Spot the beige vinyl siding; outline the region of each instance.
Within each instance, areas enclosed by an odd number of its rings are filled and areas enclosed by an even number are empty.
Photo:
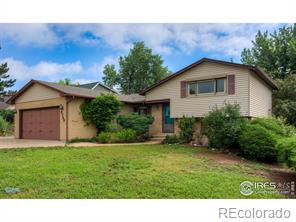
[[[81,105],[84,100],[79,98],[75,99],[68,104],[69,111],[68,115],[69,115],[68,119],[69,123],[68,132],[69,130],[68,139],[70,140],[77,137],[82,138],[91,138],[95,136],[96,136],[97,132],[96,127],[92,124],[86,125],[86,124],[83,119],[82,116],[80,108]]]
[[[33,101],[38,101],[43,100],[52,99],[60,97],[59,93],[47,87],[41,85],[37,83],[35,83],[24,92],[26,93],[24,93],[16,99],[15,103],[21,103]]]
[[[193,68],[182,74],[146,93],[146,100],[170,99],[171,115],[172,118],[178,118],[184,115],[198,117],[202,117],[208,113],[211,109],[217,105],[219,107],[223,106],[225,102],[232,103],[236,103],[240,105],[242,115],[249,116],[249,77],[248,79],[249,71],[245,69],[219,64],[206,62]],[[227,95],[227,93],[221,94],[189,96],[185,98],[180,98],[180,81],[190,81],[202,79],[208,79],[226,76],[231,74],[235,75],[235,94],[231,95]]]
[[[260,79],[254,73],[250,73],[250,116],[253,117],[260,117],[271,116],[272,112],[272,91],[270,87]]]

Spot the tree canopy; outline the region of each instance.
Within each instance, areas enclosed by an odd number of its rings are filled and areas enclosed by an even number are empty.
[[[273,79],[284,79],[291,75],[296,73],[296,24],[288,27],[285,26],[272,33],[258,31],[254,41],[252,41],[252,47],[249,49],[246,48],[242,51],[241,58],[242,63],[247,64],[260,66],[262,68],[268,73],[270,74]]]
[[[257,65],[264,69],[277,83],[279,90],[273,92],[273,115],[284,118],[288,124],[292,124],[296,126],[296,54],[296,24],[287,27],[283,27],[271,34],[264,32],[258,31],[254,41],[252,41],[252,47],[249,49],[243,49],[241,56],[241,61],[246,64]]]
[[[117,72],[114,65],[106,65],[103,74],[104,72],[103,83],[112,88],[117,86],[122,93],[127,94],[138,93],[147,87],[157,82],[168,75],[170,73],[167,67],[163,66],[163,61],[160,55],[156,54],[153,54],[152,49],[145,46],[144,42],[136,42],[130,50],[127,56],[121,56],[119,59],[119,69]]]
[[[63,85],[69,85],[67,86],[73,85],[72,80],[69,78],[65,78],[60,80],[59,79],[58,84]]]
[[[283,80],[276,81],[279,88],[279,90],[274,92],[273,95],[273,111],[274,115],[279,116],[285,118],[286,122],[290,124],[292,124],[296,126],[296,75],[292,75]]]

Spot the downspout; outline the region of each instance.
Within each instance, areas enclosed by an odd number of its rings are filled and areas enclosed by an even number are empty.
[[[70,102],[71,102],[76,98],[73,96],[69,99],[67,99],[66,104],[66,142],[70,141],[69,140],[69,131],[68,133],[69,127],[69,109],[68,107],[70,106],[68,106]]]

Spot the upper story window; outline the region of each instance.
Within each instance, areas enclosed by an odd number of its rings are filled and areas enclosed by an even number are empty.
[[[189,85],[189,95],[203,94],[210,93],[221,93],[225,92],[225,90],[226,78],[219,78],[221,79],[206,80],[202,81],[190,82]]]

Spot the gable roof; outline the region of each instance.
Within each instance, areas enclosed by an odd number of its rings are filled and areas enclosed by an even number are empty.
[[[105,85],[98,81],[97,82],[93,82],[85,84],[82,84],[78,86],[78,87],[90,89],[94,89],[99,85],[104,88],[115,93],[117,93],[116,91]]]
[[[60,93],[61,96],[72,96],[82,98],[87,98],[91,99],[96,97],[100,95],[101,93],[100,91],[74,86],[61,85],[56,83],[49,82],[37,80],[32,80],[29,82],[13,96],[6,102],[9,103],[14,103],[16,98],[17,98],[21,95],[30,87],[34,84],[36,83],[56,91]],[[123,96],[124,95],[118,95],[120,101],[128,103],[136,103],[141,102],[145,100],[144,96],[127,95]]]
[[[148,87],[139,93],[142,95],[151,90],[174,78],[197,66],[205,62],[207,62],[225,65],[232,66],[240,68],[247,69],[254,72],[254,73],[266,83],[273,89],[278,89],[278,88],[271,78],[259,67],[248,65],[230,62],[226,62],[226,61],[211,59],[207,58],[203,58],[193,63],[180,70],[175,73],[168,76],[156,83]]]

